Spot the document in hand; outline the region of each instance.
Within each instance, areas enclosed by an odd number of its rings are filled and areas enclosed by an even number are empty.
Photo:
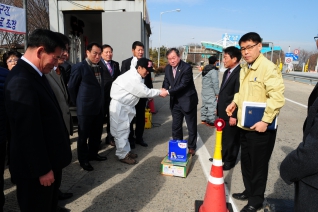
[[[266,103],[244,101],[243,103],[242,114],[242,118],[241,125],[244,127],[249,128],[262,119],[266,107]],[[277,118],[276,116],[272,123],[268,125],[267,129],[269,130],[273,130],[277,128]]]

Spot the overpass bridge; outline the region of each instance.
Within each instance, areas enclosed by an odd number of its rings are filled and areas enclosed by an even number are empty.
[[[215,42],[205,41],[201,41],[201,48],[198,49],[194,48],[196,50],[189,52],[190,48],[189,44],[184,46],[185,51],[183,53],[182,58],[185,62],[188,58],[188,54],[201,54],[201,58],[206,59],[213,55],[215,55],[219,56],[221,61],[220,56],[224,49],[230,46],[234,46],[240,49],[240,47],[238,44],[238,37],[234,40],[232,40],[230,35],[226,35],[228,34],[226,32],[224,36],[221,40]],[[262,42],[263,46],[261,52],[262,53],[264,54],[271,53],[271,59],[273,55],[273,52],[279,52],[283,49],[279,46],[274,46],[273,42]]]

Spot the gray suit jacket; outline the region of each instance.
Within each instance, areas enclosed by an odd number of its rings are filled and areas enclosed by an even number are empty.
[[[64,122],[68,131],[70,135],[73,135],[73,125],[71,115],[69,108],[69,98],[66,87],[61,76],[57,74],[55,70],[51,70],[51,72],[45,75],[55,95],[58,102],[63,115]]]

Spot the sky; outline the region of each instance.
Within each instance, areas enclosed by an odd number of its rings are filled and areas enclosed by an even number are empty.
[[[296,49],[317,52],[314,37],[318,35],[318,1],[316,0],[251,0],[151,0],[147,0],[147,4],[151,25],[150,47],[155,48],[159,46],[160,12],[182,9],[180,12],[170,12],[161,14],[161,27],[160,46],[176,47],[193,43],[201,44],[201,41],[206,41],[215,42],[221,40],[224,33],[239,35],[243,35],[248,32],[257,32],[262,37],[264,42],[273,42],[275,46],[280,46],[286,52]]]

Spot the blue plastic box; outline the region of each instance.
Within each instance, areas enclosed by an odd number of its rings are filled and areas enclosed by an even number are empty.
[[[187,160],[187,141],[185,140],[170,140],[169,143],[169,147],[168,156],[169,160],[174,161],[186,162]]]

